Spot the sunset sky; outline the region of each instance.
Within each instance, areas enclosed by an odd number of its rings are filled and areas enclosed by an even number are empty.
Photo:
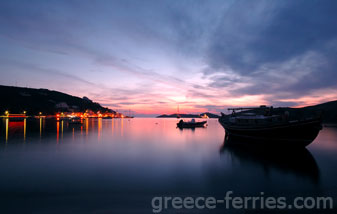
[[[113,109],[123,111],[131,109],[136,115],[170,113],[176,113],[178,104],[182,113],[210,112],[219,112],[230,106],[255,106],[264,104],[278,106],[299,106],[310,105],[337,99],[337,1],[314,1],[310,0],[296,1],[252,1],[248,0],[226,1],[219,0],[201,1],[120,0],[94,1],[81,0],[21,1],[0,1],[0,84],[56,90],[81,97],[86,96],[93,100]]]

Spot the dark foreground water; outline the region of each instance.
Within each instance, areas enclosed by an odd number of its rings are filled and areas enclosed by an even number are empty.
[[[337,128],[325,126],[317,138],[306,150],[293,152],[291,148],[281,151],[257,151],[253,148],[230,147],[224,144],[224,130],[216,120],[208,120],[208,128],[190,129],[180,130],[176,128],[177,119],[136,119],[89,119],[82,125],[70,125],[66,122],[51,120],[38,120],[22,122],[11,122],[1,121],[0,130],[0,213],[76,213],[80,214],[93,213],[97,214],[118,213],[151,213],[153,209],[151,202],[154,197],[214,197],[222,200],[227,191],[233,191],[232,197],[239,196],[262,196],[286,197],[290,204],[295,197],[312,197],[323,196],[332,198],[334,209],[320,210],[314,209],[293,209],[289,210],[256,208],[242,209],[226,209],[225,204],[217,204],[216,209],[174,209],[169,204],[167,209],[163,209],[161,213],[333,213],[337,213]],[[160,212],[159,199],[155,202],[156,210]]]

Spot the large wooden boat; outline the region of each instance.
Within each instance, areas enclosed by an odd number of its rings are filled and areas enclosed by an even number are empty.
[[[304,147],[310,144],[317,136],[322,127],[321,122],[322,122],[321,117],[299,119],[297,120],[289,120],[289,113],[285,112],[284,115],[272,115],[272,107],[270,108],[263,106],[258,109],[265,109],[265,114],[259,115],[255,113],[248,113],[242,112],[238,115],[235,111],[248,110],[253,110],[258,108],[230,108],[233,112],[231,116],[225,115],[222,112],[222,116],[219,119],[219,123],[222,125],[226,132],[226,138],[234,138],[244,140],[240,142],[252,143],[252,142],[270,146],[290,145],[296,147]]]

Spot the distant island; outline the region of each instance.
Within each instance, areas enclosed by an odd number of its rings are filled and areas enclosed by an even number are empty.
[[[21,87],[5,86],[0,86],[0,98],[1,102],[0,107],[0,116],[6,111],[17,114],[20,113],[25,112],[29,115],[36,115],[40,114],[47,115],[53,115],[60,112],[83,112],[87,111],[107,113],[116,114],[116,112],[108,108],[103,107],[98,103],[94,102],[86,97],[81,98],[79,97],[69,95],[61,92],[44,89],[37,89]]]
[[[179,116],[181,118],[219,118],[220,116],[216,114],[208,113],[210,112],[204,112],[206,113],[198,114],[169,114],[171,115],[164,114],[156,117],[159,118],[177,118]]]

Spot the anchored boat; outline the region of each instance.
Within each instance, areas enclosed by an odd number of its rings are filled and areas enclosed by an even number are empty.
[[[253,142],[271,146],[280,145],[290,145],[296,147],[304,147],[310,144],[317,136],[322,127],[322,121],[321,117],[300,119],[298,120],[289,120],[289,114],[287,111],[282,115],[273,115],[273,107],[262,106],[258,108],[233,108],[227,109],[233,111],[231,116],[222,114],[218,121],[222,125],[226,132],[226,138],[234,138],[244,140],[241,142]],[[258,114],[254,113],[254,110],[263,110],[264,114]],[[236,113],[239,111],[246,111],[244,112]]]
[[[192,120],[188,122],[184,122],[183,120],[180,120],[178,124],[177,122],[177,127],[180,128],[189,128],[204,127],[204,126],[207,122],[208,121],[196,122],[195,119],[192,119]]]
[[[74,125],[83,124],[83,119],[79,117],[72,117],[73,118],[70,118],[68,123],[70,124],[68,125]]]

